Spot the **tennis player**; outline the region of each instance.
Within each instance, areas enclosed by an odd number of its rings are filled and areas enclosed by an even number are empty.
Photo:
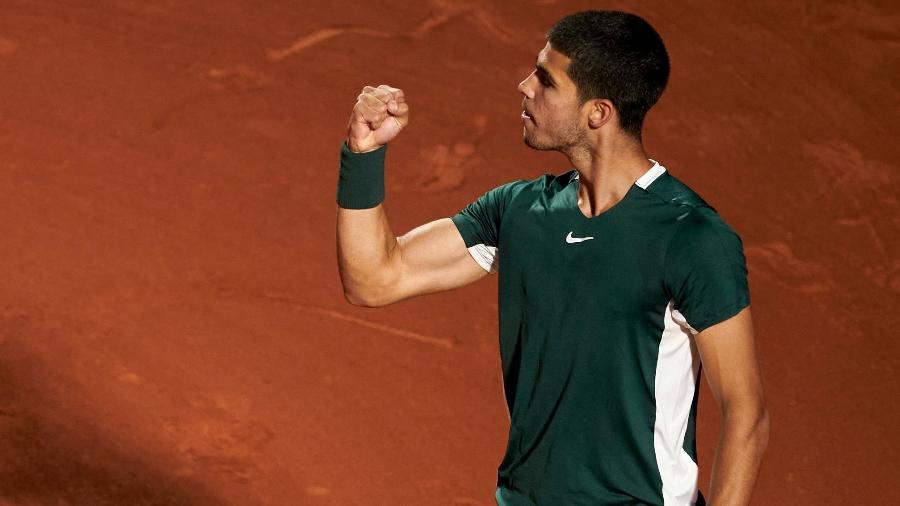
[[[498,506],[641,505],[748,505],[768,438],[768,419],[755,351],[746,265],[741,239],[715,209],[643,150],[641,131],[645,115],[661,96],[669,76],[669,58],[659,34],[639,16],[615,11],[587,11],[564,17],[549,30],[545,47],[538,54],[533,72],[520,83],[524,143],[537,150],[556,150],[567,157],[573,169],[559,174],[513,181],[487,191],[455,215],[428,223],[395,238],[381,203],[384,198],[383,171],[386,147],[409,123],[409,108],[402,90],[388,86],[364,87],[354,106],[342,152],[337,197],[338,260],[345,297],[356,305],[381,306],[414,296],[460,287],[497,271],[499,278],[499,336],[505,395],[511,420],[507,448],[498,470],[496,497]],[[695,427],[701,367],[720,410],[720,430],[706,502],[699,490]]]

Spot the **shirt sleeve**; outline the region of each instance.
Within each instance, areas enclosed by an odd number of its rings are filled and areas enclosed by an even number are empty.
[[[675,308],[685,320],[692,332],[698,333],[713,325],[733,316],[750,303],[746,264],[741,238],[712,208],[702,207],[693,210],[683,217],[668,247],[665,263],[665,281],[667,289],[673,298]]]
[[[475,261],[488,272],[496,272],[499,267],[499,245],[500,225],[506,208],[513,195],[514,189],[519,182],[511,182],[488,191],[451,218],[464,240],[466,246]]]

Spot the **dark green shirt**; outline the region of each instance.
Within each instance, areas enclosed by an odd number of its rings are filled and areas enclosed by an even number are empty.
[[[578,172],[508,183],[489,191],[452,218],[474,258],[487,270],[499,270],[499,332],[505,396],[511,418],[507,451],[498,469],[497,503],[501,506],[687,505],[704,502],[697,486],[695,423],[700,362],[692,335],[733,316],[750,303],[741,238],[693,191],[655,162],[616,205],[596,217],[586,218],[577,206]]]

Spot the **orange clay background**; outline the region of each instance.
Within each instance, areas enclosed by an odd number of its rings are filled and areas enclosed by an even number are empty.
[[[496,470],[504,449],[508,420],[502,396],[497,338],[496,276],[462,289],[373,310],[352,307],[343,300],[335,260],[335,187],[339,148],[353,102],[363,85],[389,83],[407,91],[412,123],[389,149],[387,210],[398,235],[424,222],[450,215],[488,189],[505,181],[569,169],[562,155],[530,151],[521,141],[519,81],[529,73],[546,29],[564,14],[592,7],[630,10],[646,17],[664,37],[673,64],[669,88],[645,122],[647,153],[700,192],[742,235],[749,266],[758,344],[773,429],[754,505],[900,504],[898,438],[900,255],[899,149],[900,11],[895,1],[607,2],[344,1],[339,4],[279,1],[1,0],[0,5],[0,341],[0,505],[492,505]],[[704,378],[698,427],[702,490],[707,489],[718,424],[716,407]]]

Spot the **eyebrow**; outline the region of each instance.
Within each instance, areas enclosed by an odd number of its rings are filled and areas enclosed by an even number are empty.
[[[539,57],[536,57],[535,63],[535,67],[538,72],[547,78],[552,85],[556,85],[556,81],[553,76],[551,72],[539,61]]]

